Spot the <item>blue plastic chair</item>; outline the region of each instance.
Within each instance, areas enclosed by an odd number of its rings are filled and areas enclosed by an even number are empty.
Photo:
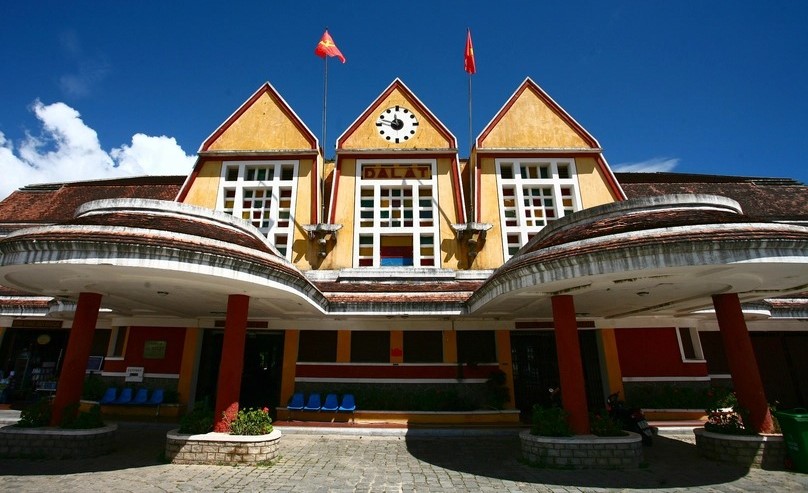
[[[353,394],[345,394],[342,399],[342,403],[339,407],[338,410],[342,412],[354,412],[356,409],[355,399]]]
[[[332,393],[327,395],[323,404],[320,410],[322,411],[333,412],[337,411],[339,407],[339,404],[337,395]]]
[[[305,405],[304,400],[304,393],[295,393],[290,400],[287,406],[287,410],[303,410]]]
[[[111,404],[116,400],[117,396],[117,388],[113,387],[109,387],[106,391],[102,398],[99,400],[99,404]]]
[[[121,405],[130,403],[132,399],[132,394],[133,392],[131,388],[124,388],[121,393],[119,397],[114,401],[111,404]]]
[[[142,388],[136,392],[134,398],[127,404],[134,405],[142,405],[147,402],[148,394],[148,389]]]
[[[310,395],[307,403],[302,410],[309,411],[319,411],[321,407],[321,397],[319,393],[315,393]]]
[[[152,405],[159,405],[163,402],[164,398],[164,391],[161,387],[153,391],[149,399],[145,404]]]

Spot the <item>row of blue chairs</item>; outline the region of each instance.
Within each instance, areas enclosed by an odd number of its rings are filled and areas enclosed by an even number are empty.
[[[155,405],[159,406],[163,402],[164,396],[164,390],[160,388],[154,389],[150,396],[148,389],[142,388],[134,392],[132,388],[124,388],[118,396],[116,387],[109,387],[106,391],[103,397],[99,400],[99,404],[108,405],[142,405],[146,406]]]
[[[355,400],[353,394],[346,394],[342,396],[341,404],[337,395],[332,393],[326,395],[325,401],[321,401],[321,394],[317,393],[310,394],[307,401],[303,393],[295,393],[290,400],[286,408],[291,411],[314,411],[337,412],[354,412],[356,408]]]

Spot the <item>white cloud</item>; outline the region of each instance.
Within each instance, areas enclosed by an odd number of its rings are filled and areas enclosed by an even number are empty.
[[[656,157],[641,162],[623,163],[617,164],[612,166],[612,170],[616,172],[668,172],[672,170],[678,165],[680,160],[679,158]]]
[[[0,174],[3,178],[0,182],[0,200],[18,188],[30,184],[89,180],[128,176],[184,174],[190,172],[196,156],[186,155],[173,137],[135,134],[130,145],[125,144],[108,152],[101,148],[97,133],[83,122],[78,111],[63,103],[59,102],[48,105],[36,101],[31,108],[42,125],[42,133],[37,136],[29,134],[16,145],[0,133]]]

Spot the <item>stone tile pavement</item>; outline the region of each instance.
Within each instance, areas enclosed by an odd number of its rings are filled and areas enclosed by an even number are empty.
[[[281,458],[274,465],[262,467],[232,466],[183,466],[164,463],[161,458],[167,430],[177,425],[120,422],[116,451],[108,456],[83,460],[0,460],[0,491],[19,492],[179,492],[186,491],[383,492],[445,492],[466,491],[499,492],[660,491],[758,491],[763,492],[808,491],[808,474],[755,470],[701,460],[697,456],[690,429],[664,430],[651,448],[645,448],[647,466],[632,470],[556,470],[535,468],[523,463],[519,456],[519,441],[515,430],[483,430],[476,432],[445,432],[440,430],[280,428],[285,432],[280,445]]]

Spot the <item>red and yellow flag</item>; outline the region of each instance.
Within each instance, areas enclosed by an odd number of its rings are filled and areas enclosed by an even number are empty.
[[[476,74],[476,65],[473,48],[471,34],[469,29],[467,33],[467,39],[465,48],[464,63],[465,71],[470,74]]]
[[[327,30],[326,30],[314,51],[315,54],[324,59],[326,56],[339,58],[342,63],[346,63],[346,59],[336,45]]]

